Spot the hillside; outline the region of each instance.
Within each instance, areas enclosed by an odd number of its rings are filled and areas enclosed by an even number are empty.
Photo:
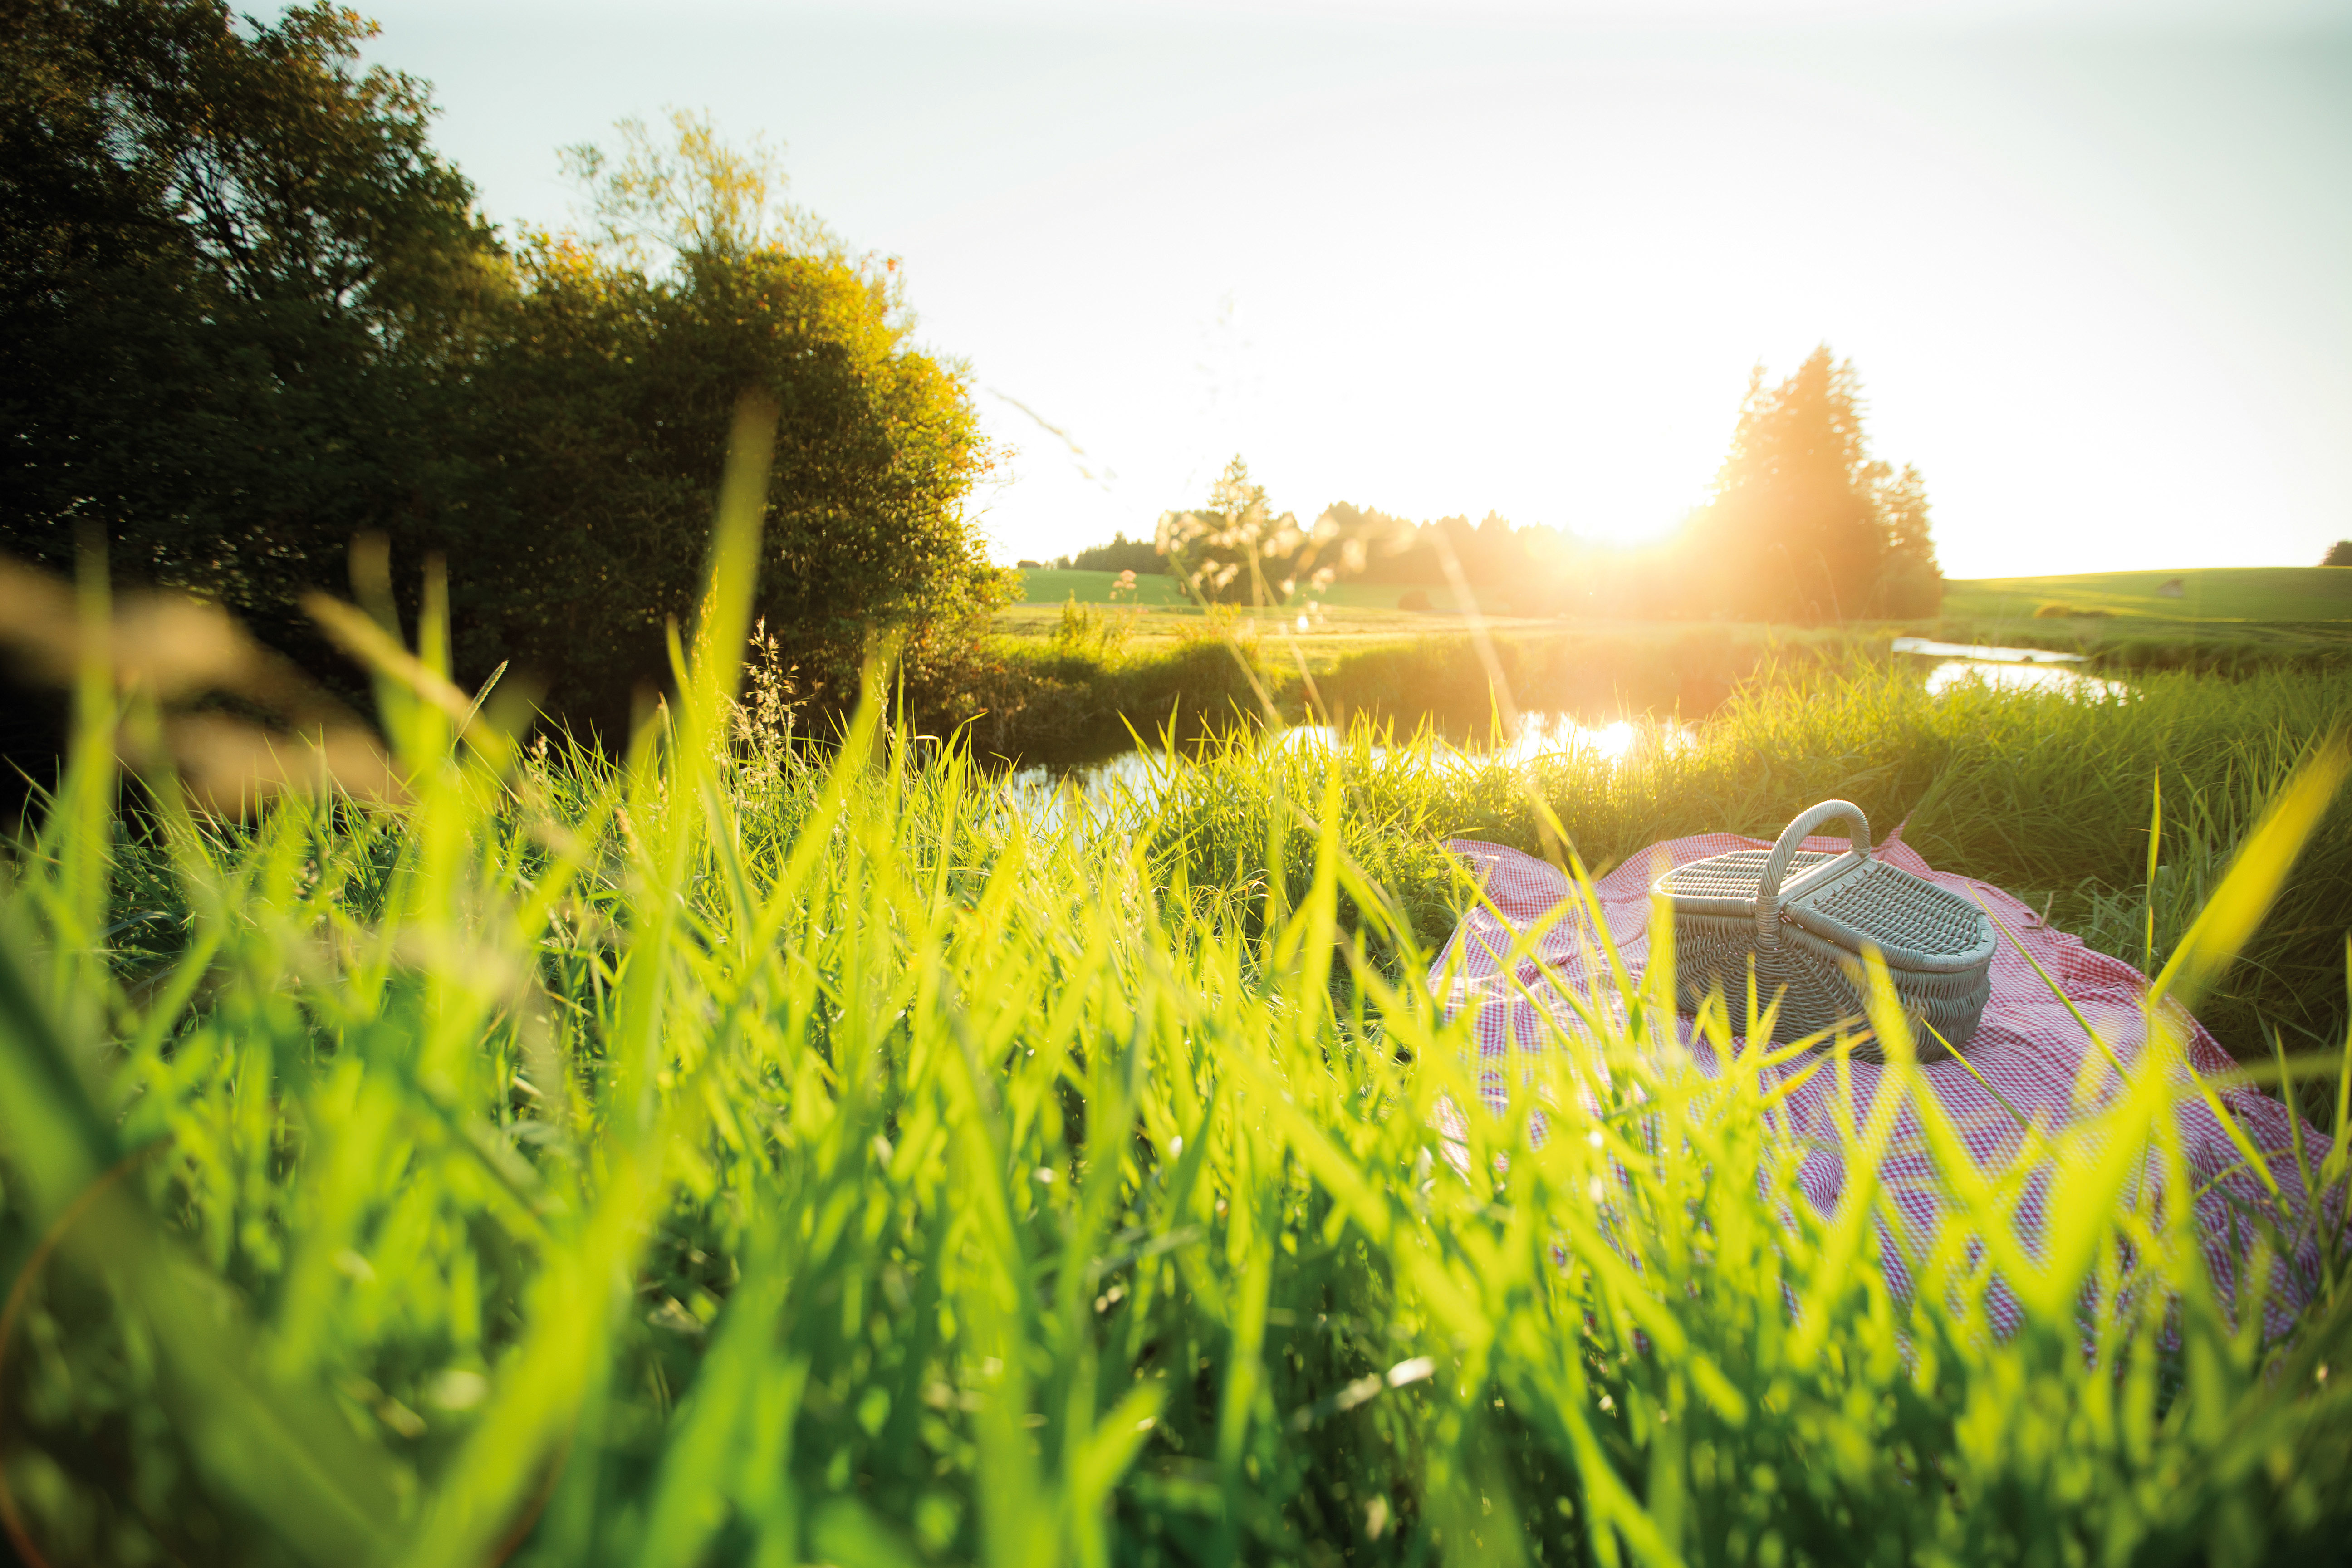
[[[2285,624],[2352,621],[2352,567],[2249,567],[1959,580],[1948,583],[1944,614],[1982,620],[2032,619],[2046,605],[2059,605],[2109,616],[2172,621]],[[2162,593],[2166,584],[2179,584],[2178,597]]]
[[[1059,605],[1074,595],[1080,604],[1108,604],[1119,576],[1117,573],[1044,568],[1021,571],[1022,590],[1016,604]],[[1415,590],[1406,585],[1345,583],[1331,585],[1320,597],[1327,605],[1336,609],[1395,610],[1402,596]],[[1161,574],[1138,574],[1138,594],[1129,602],[1153,607],[1194,607],[1179,582]],[[1448,612],[1454,608],[1451,593],[1437,586],[1417,590],[1427,595],[1434,611]]]

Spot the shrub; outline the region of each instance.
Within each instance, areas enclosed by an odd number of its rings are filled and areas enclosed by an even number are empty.
[[[1132,633],[1135,611],[1079,605],[1073,591],[1063,607],[1052,638],[1055,651],[1066,658],[1090,656],[1104,659],[1116,654]]]
[[[551,707],[615,735],[625,731],[634,688],[667,679],[666,623],[693,623],[720,454],[739,397],[756,393],[779,408],[760,600],[814,700],[842,700],[872,635],[895,641],[910,680],[929,680],[1011,589],[984,559],[964,502],[989,463],[961,370],[913,349],[894,262],[852,257],[812,218],[776,206],[772,162],[726,149],[692,116],[675,116],[676,146],[658,147],[636,126],[624,163],[577,153],[602,226],[587,237],[535,236],[513,257],[472,208],[472,187],[429,146],[424,86],[358,61],[371,26],[321,5],[247,27],[216,0],[46,0],[10,23],[0,93],[0,545],[50,566],[68,566],[84,526],[112,537],[117,569],[205,592],[314,667],[325,651],[296,607],[303,592],[342,585],[355,533],[390,536],[409,613],[421,611],[419,557],[446,555],[456,604],[456,675],[469,685],[509,659],[541,680]]]
[[[607,264],[579,247],[550,243],[527,255],[516,330],[490,353],[479,376],[481,450],[499,484],[447,536],[461,669],[478,674],[507,658],[544,677],[555,709],[622,733],[634,685],[663,672],[665,622],[692,623],[705,556],[710,500],[738,397],[754,390],[779,409],[756,602],[817,703],[839,702],[874,636],[898,637],[908,680],[920,685],[1012,591],[1011,574],[989,565],[964,502],[989,461],[961,373],[912,349],[886,289],[845,259],[774,248],[687,255],[674,279]]]

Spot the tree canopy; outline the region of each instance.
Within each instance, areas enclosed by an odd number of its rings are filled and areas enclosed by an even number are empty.
[[[1091,546],[1058,559],[1056,565],[1062,569],[1160,574],[1170,570],[1170,564],[1153,538],[1128,539],[1123,531],[1115,531],[1112,539],[1107,543]]]
[[[1753,620],[1816,620],[1932,614],[1942,593],[1929,531],[1924,480],[1907,465],[1899,475],[1871,456],[1864,425],[1860,382],[1850,362],[1836,362],[1823,344],[1779,385],[1768,384],[1762,366],[1756,367],[1712,500],[1688,524],[1683,556],[1694,604],[1709,611]]]
[[[426,91],[410,77],[355,64],[373,25],[327,5],[297,5],[270,25],[240,24],[212,0],[38,0],[12,11],[0,57],[0,542],[22,555],[64,566],[83,528],[112,538],[119,567],[205,592],[282,636],[300,589],[341,579],[347,542],[360,530],[394,531],[457,501],[466,478],[447,458],[446,428],[474,344],[506,289],[500,246],[473,211],[471,186],[428,145]]]
[[[1894,469],[1870,454],[1858,375],[1823,345],[1778,385],[1756,368],[1711,499],[1659,543],[1624,546],[1581,538],[1550,525],[1516,525],[1491,510],[1475,525],[1465,514],[1417,523],[1372,508],[1335,501],[1305,528],[1289,513],[1277,514],[1238,456],[1216,483],[1207,506],[1163,517],[1157,548],[1181,558],[1183,574],[1212,597],[1270,596],[1278,602],[1296,584],[1335,581],[1450,589],[1458,579],[1487,610],[1527,616],[1725,617],[1778,622],[1914,617],[1934,614],[1943,593],[1924,479],[1915,466]]]
[[[472,439],[496,482],[450,545],[459,629],[478,667],[509,657],[593,700],[593,716],[616,721],[630,683],[661,668],[665,622],[689,616],[699,584],[712,492],[735,400],[756,388],[782,408],[756,608],[810,695],[845,692],[872,636],[894,637],[919,685],[951,660],[982,616],[1010,595],[1007,575],[988,565],[964,500],[990,462],[961,369],[914,349],[894,260],[854,257],[820,224],[783,202],[781,174],[765,149],[730,150],[696,115],[673,114],[663,134],[625,121],[618,156],[577,147],[566,158],[591,199],[583,234],[534,236],[517,256],[519,287],[508,331],[481,355]]]
[[[1312,533],[1299,526],[1294,513],[1273,511],[1265,489],[1254,479],[1244,460],[1238,453],[1212,485],[1206,506],[1162,515],[1155,548],[1168,558],[1171,574],[1185,579],[1192,592],[1209,602],[1284,604],[1302,576],[1313,568],[1317,547],[1334,533],[1328,526]]]
[[[431,148],[427,90],[409,77],[357,64],[373,26],[326,5],[298,5],[271,24],[237,21],[219,0],[38,0],[9,14],[0,61],[0,549],[65,569],[84,533],[109,538],[118,571],[212,595],[280,645],[314,652],[296,605],[303,590],[341,587],[355,535],[384,534],[412,586],[428,552],[447,560],[459,675],[476,679],[507,658],[540,678],[550,706],[616,733],[635,686],[665,678],[664,624],[691,617],[732,407],[753,390],[782,406],[758,606],[808,694],[837,694],[877,632],[899,642],[917,684],[950,664],[1007,584],[986,563],[964,501],[989,463],[961,368],[917,349],[894,260],[854,255],[818,221],[787,204],[778,158],[760,143],[731,149],[698,116],[621,124],[616,150],[570,148],[564,161],[589,200],[578,233],[532,233],[510,247],[475,210],[471,185]]]

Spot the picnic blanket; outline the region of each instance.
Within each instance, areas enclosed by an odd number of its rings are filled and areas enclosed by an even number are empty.
[[[1989,908],[2007,929],[1990,965],[1990,999],[1962,1063],[1947,1059],[1919,1069],[1980,1168],[2005,1167],[2022,1152],[2028,1134],[2020,1119],[2052,1131],[2077,1114],[2077,1079],[2095,1045],[2028,960],[2029,952],[2120,1058],[2129,1063],[2144,1047],[2146,976],[2047,924],[2022,901],[1983,881],[1933,870],[1896,833],[1877,848],[1886,861]],[[1494,844],[1454,839],[1447,847],[1477,874],[1488,902],[1466,913],[1430,973],[1450,1018],[1471,1011],[1481,1099],[1498,1115],[1508,1108],[1512,1044],[1523,1053],[1580,1026],[1561,994],[1574,990],[1588,1005],[1609,1011],[1617,988],[1588,921],[1571,915],[1545,932],[1508,975],[1503,970],[1521,932],[1574,895],[1568,879],[1545,861]],[[2229,1296],[2250,1235],[2245,1212],[2276,1213],[2278,1201],[2200,1096],[2182,1096],[2177,1112],[2189,1166],[2199,1187],[2197,1218],[2213,1279]],[[1803,1195],[1824,1215],[1837,1209],[1847,1181],[1838,1116],[1867,1117],[1887,1068],[1853,1062],[1850,1100],[1832,1072],[1816,1072],[1791,1091],[1779,1113],[1784,1131],[1810,1145],[1797,1174]],[[1676,838],[1636,854],[1593,885],[1607,934],[1636,978],[1649,960],[1649,885],[1665,870],[1706,857],[1769,844],[1717,833]],[[2265,1161],[2301,1227],[2308,1195],[2294,1157],[2294,1114],[2280,1101],[2243,1085],[2214,1084],[2215,1098]],[[1880,1178],[1916,1244],[1931,1233],[1943,1199],[1915,1109],[1906,1101],[1898,1115]],[[2310,1249],[2274,1270],[2266,1316],[2283,1332],[2309,1295]],[[2021,1243],[2039,1255],[2048,1169],[2030,1177],[2015,1215]],[[2189,1067],[2209,1077],[2233,1066],[2206,1029],[2183,1016]],[[1907,1247],[1881,1223],[1881,1253],[1893,1289],[1908,1294]],[[1988,1301],[1996,1328],[2012,1331],[2021,1316],[2014,1298],[1997,1282]],[[1715,1071],[1714,1050],[1683,1017],[1683,1038],[1702,1070]],[[1765,1070],[1774,1084],[1806,1071],[1814,1053]],[[2305,1124],[2305,1156],[2315,1169],[2330,1143]],[[1843,850],[1842,838],[1808,838],[1804,849]]]

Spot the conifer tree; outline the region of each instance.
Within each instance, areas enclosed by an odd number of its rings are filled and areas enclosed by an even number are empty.
[[[1711,503],[1695,515],[1685,542],[1684,566],[1691,609],[1744,619],[1816,622],[1867,616],[1929,614],[1941,593],[1928,529],[1924,481],[1913,467],[1897,478],[1869,454],[1859,378],[1850,362],[1839,362],[1822,344],[1784,382],[1769,385],[1762,366],[1756,367]]]

